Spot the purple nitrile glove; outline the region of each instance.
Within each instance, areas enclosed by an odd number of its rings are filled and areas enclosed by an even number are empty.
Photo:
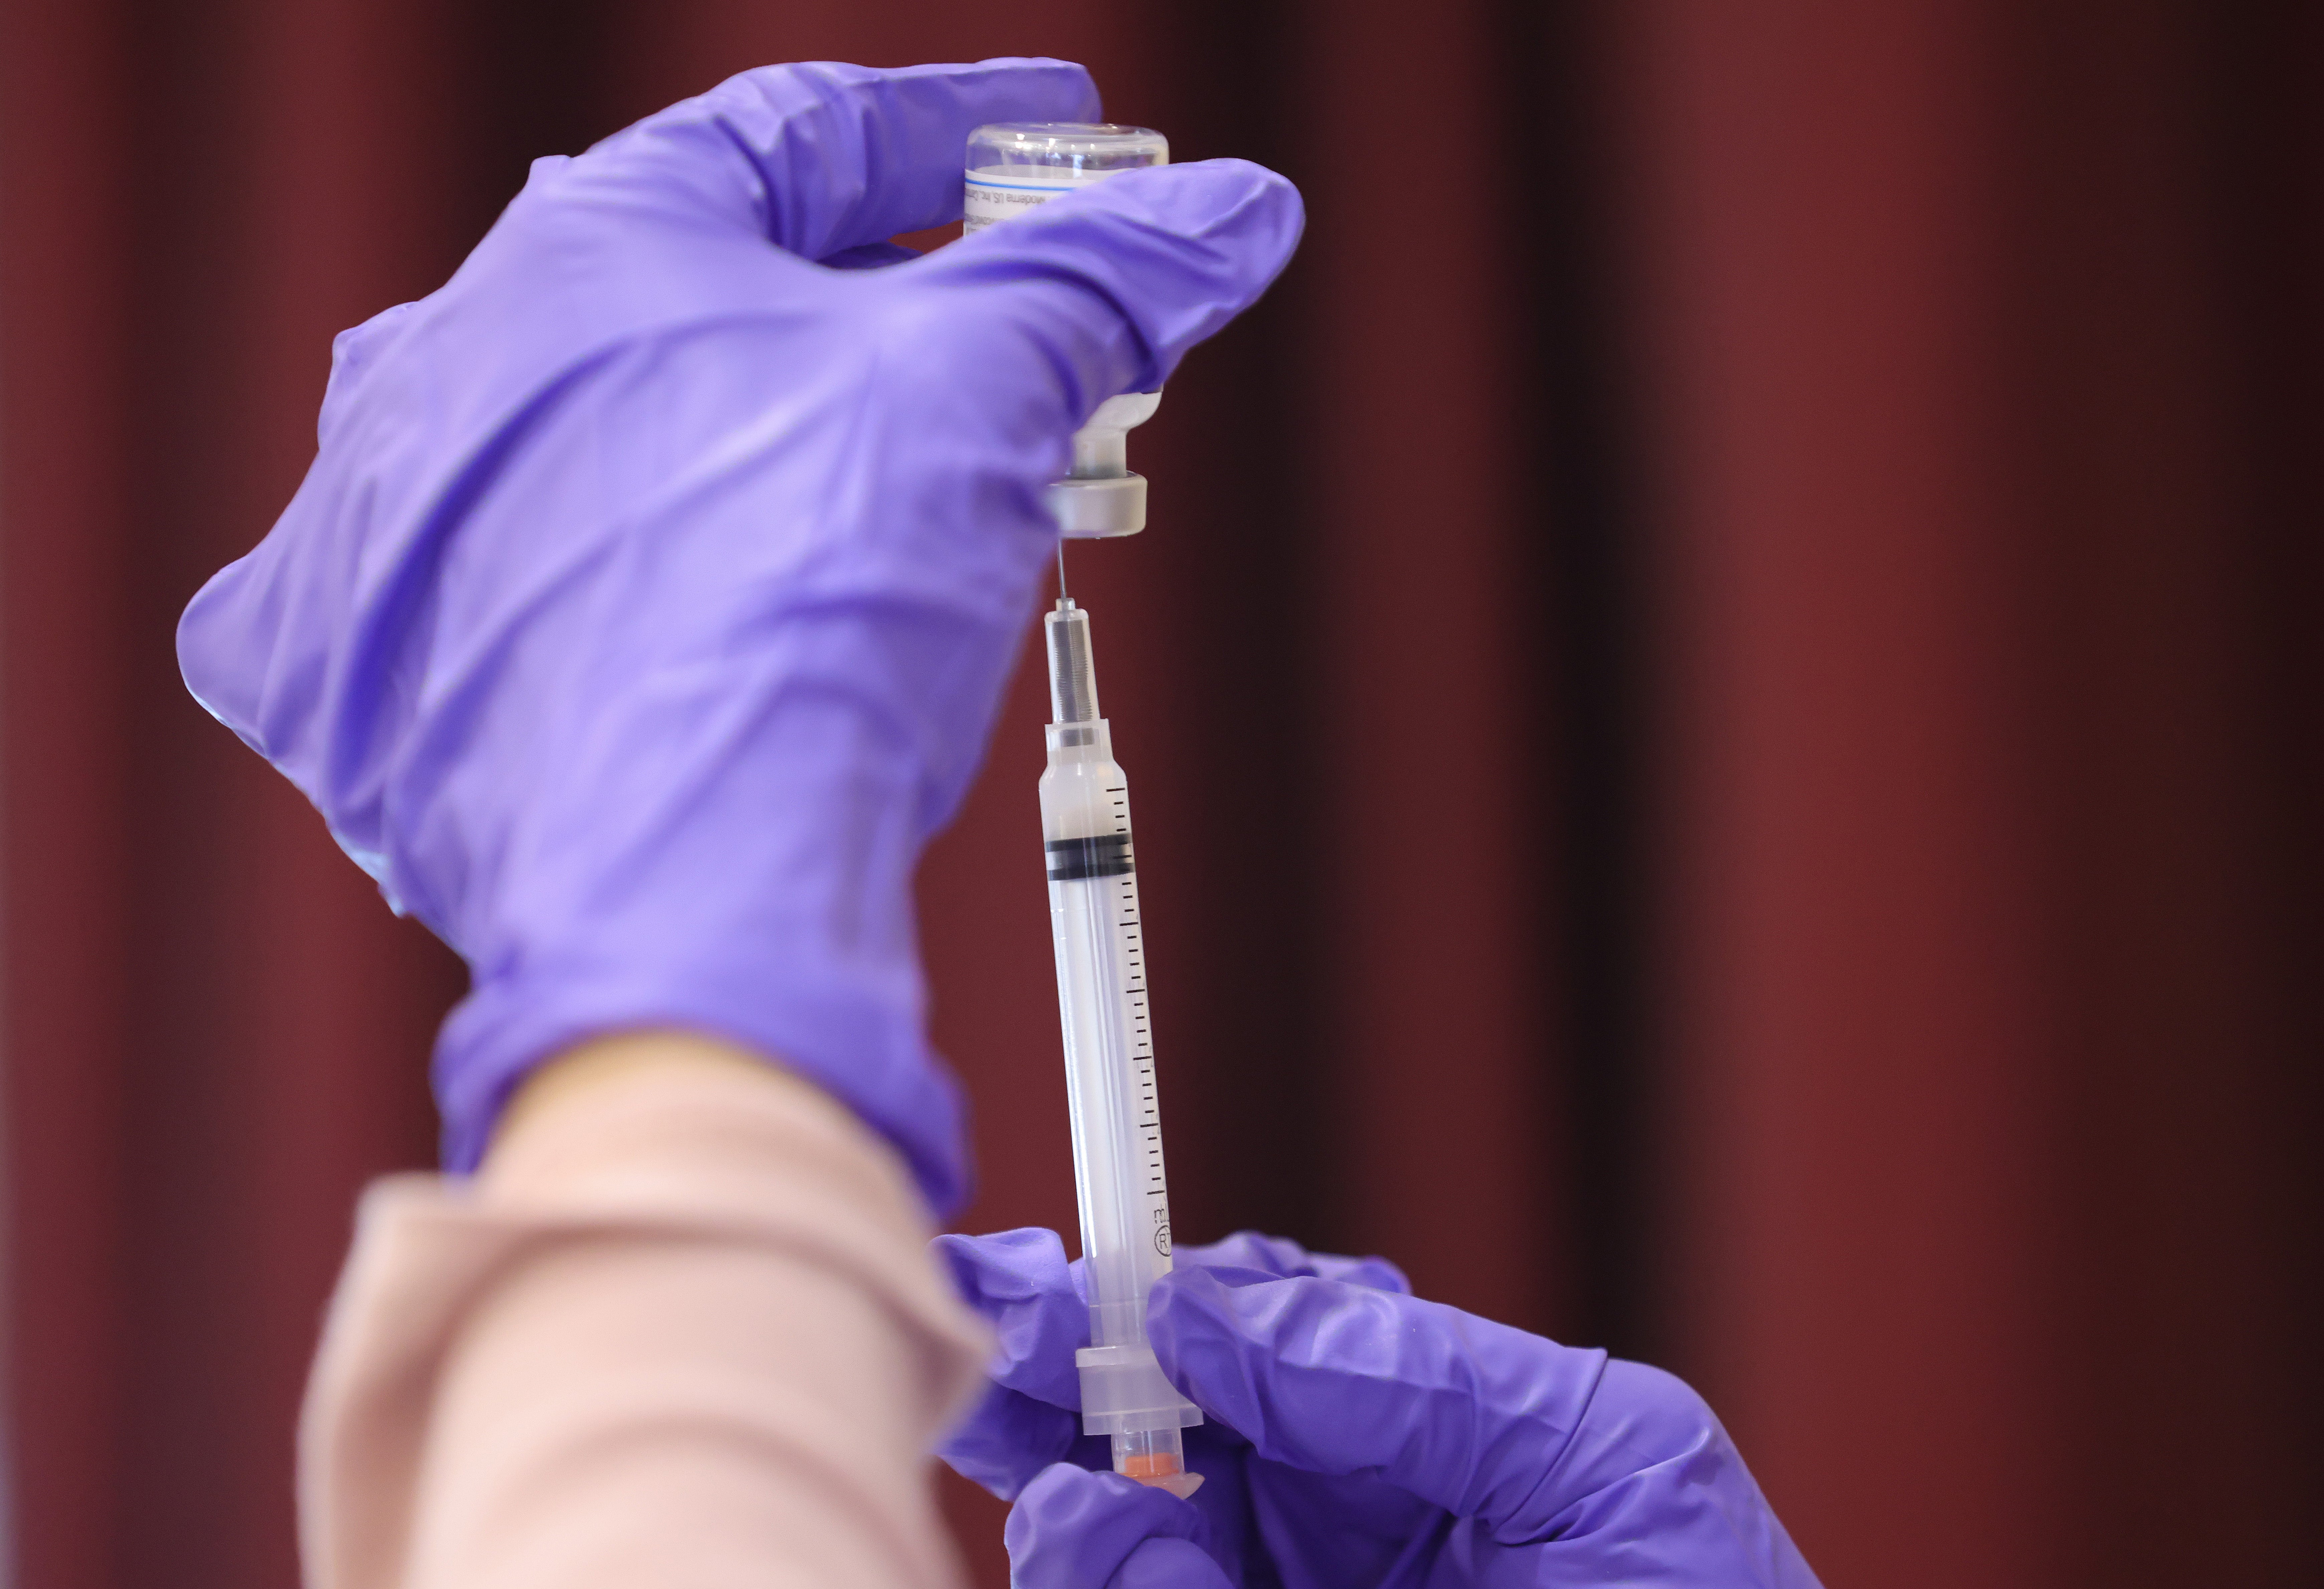
[[[921,259],[882,240],[960,216],[965,135],[988,120],[1095,118],[1099,101],[1084,70],[1064,61],[1002,60],[885,71],[820,63],[751,71],[568,159],[548,160],[447,285],[339,337],[311,471],[272,534],[194,599],[178,635],[189,687],[315,802],[346,850],[469,962],[475,987],[440,1035],[434,1073],[453,1168],[477,1161],[503,1101],[529,1067],[594,1033],[661,1025],[702,1031],[778,1057],[829,1089],[900,1148],[936,1208],[956,1205],[967,1174],[952,1083],[926,1044],[909,887],[917,856],[970,783],[1056,536],[1039,491],[1067,468],[1070,433],[1106,398],[1157,387],[1185,353],[1257,298],[1289,257],[1302,218],[1290,185],[1248,162],[1214,161],[1124,173]]]
[[[965,1296],[994,1322],[1001,1340],[992,1391],[940,1453],[960,1471],[1015,1502],[1008,1528],[1013,1582],[1024,1589],[1110,1584],[1130,1589],[1366,1585],[1447,1589],[1456,1585],[1599,1584],[1811,1589],[1816,1583],[1708,1406],[1678,1379],[1650,1367],[1572,1348],[1409,1296],[1388,1264],[1306,1254],[1289,1244],[1243,1235],[1213,1247],[1185,1249],[1149,1303],[1149,1328],[1160,1364],[1210,1420],[1186,1434],[1188,1465],[1206,1481],[1188,1504],[1104,1472],[1108,1443],[1078,1436],[1072,1352],[1086,1339],[1086,1311],[1056,1237],[1044,1231],[940,1242]]]

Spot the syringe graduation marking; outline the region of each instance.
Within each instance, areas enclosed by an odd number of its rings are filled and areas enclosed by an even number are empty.
[[[1138,1129],[1146,1139],[1149,1181],[1148,1199],[1157,1199],[1165,1195],[1151,1040],[1144,1015],[1145,993],[1139,985],[1143,974],[1132,969],[1125,990],[1133,1011],[1132,1061],[1142,1106]],[[1123,914],[1117,917],[1117,925],[1124,933],[1125,958],[1133,968],[1143,949],[1130,882],[1120,884]]]

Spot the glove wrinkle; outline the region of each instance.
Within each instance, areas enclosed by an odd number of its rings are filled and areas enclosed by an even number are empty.
[[[1515,1499],[1503,1517],[1490,1520],[1492,1537],[1497,1543],[1512,1548],[1542,1543],[1563,1537],[1573,1525],[1571,1521],[1596,1491],[1572,1495],[1563,1494],[1571,1481],[1567,1468],[1595,1408],[1609,1359],[1600,1351],[1590,1373],[1576,1419],[1558,1441],[1554,1454],[1540,1465],[1538,1480],[1527,1493]],[[1640,1452],[1641,1461],[1649,1464],[1655,1459]]]

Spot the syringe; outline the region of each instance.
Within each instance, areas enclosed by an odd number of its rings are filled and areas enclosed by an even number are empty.
[[[1154,1279],[1171,1269],[1171,1240],[1141,925],[1132,857],[1126,779],[1111,755],[1109,725],[1099,714],[1086,614],[1065,593],[1061,556],[1058,603],[1044,624],[1055,720],[1047,730],[1047,768],[1039,782],[1083,1248],[1093,1343],[1077,1354],[1084,1433],[1111,1436],[1114,1471],[1186,1496],[1203,1481],[1185,1470],[1180,1430],[1204,1419],[1161,1373],[1145,1331],[1145,1306]],[[974,129],[966,146],[965,231],[972,233],[1122,171],[1168,163],[1167,140],[1149,129],[1110,124],[998,124]],[[1074,436],[1070,474],[1049,484],[1047,501],[1065,540],[1135,535],[1146,527],[1147,482],[1127,467],[1127,432],[1154,416],[1159,393],[1128,393],[1107,400]]]
[[[1114,1471],[1185,1496],[1202,1482],[1185,1469],[1181,1429],[1203,1422],[1202,1412],[1178,1393],[1160,1370],[1147,1335],[1145,1311],[1151,1284],[1173,1264],[1147,975],[1125,776],[1112,757],[1109,723],[1099,713],[1087,614],[1062,592],[1044,623],[1054,720],[1047,729],[1047,767],[1039,782],[1080,1220],[1093,1344],[1077,1354],[1084,1433],[1111,1435]]]

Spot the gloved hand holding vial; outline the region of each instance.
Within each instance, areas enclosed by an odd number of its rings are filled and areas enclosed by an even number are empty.
[[[1010,60],[880,70],[823,62],[748,72],[572,156],[544,158],[458,273],[425,299],[387,309],[337,342],[313,466],[271,534],[201,591],[180,627],[183,672],[198,700],[313,800],[347,855],[469,962],[472,989],[437,1044],[448,1176],[388,1181],[366,1205],[300,1435],[309,1583],[327,1589],[410,1583],[936,1584],[954,1581],[925,1455],[985,1359],[981,1329],[929,1258],[925,1240],[963,1199],[968,1169],[954,1083],[927,1040],[911,881],[922,848],[969,788],[1059,537],[1047,482],[1069,475],[1097,522],[1126,527],[1139,515],[1120,437],[1182,357],[1262,292],[1296,242],[1301,207],[1283,179],[1233,160],[1140,172],[923,258],[889,240],[960,216],[962,148],[976,127],[1008,119],[1094,119],[1095,87],[1070,62]]]

